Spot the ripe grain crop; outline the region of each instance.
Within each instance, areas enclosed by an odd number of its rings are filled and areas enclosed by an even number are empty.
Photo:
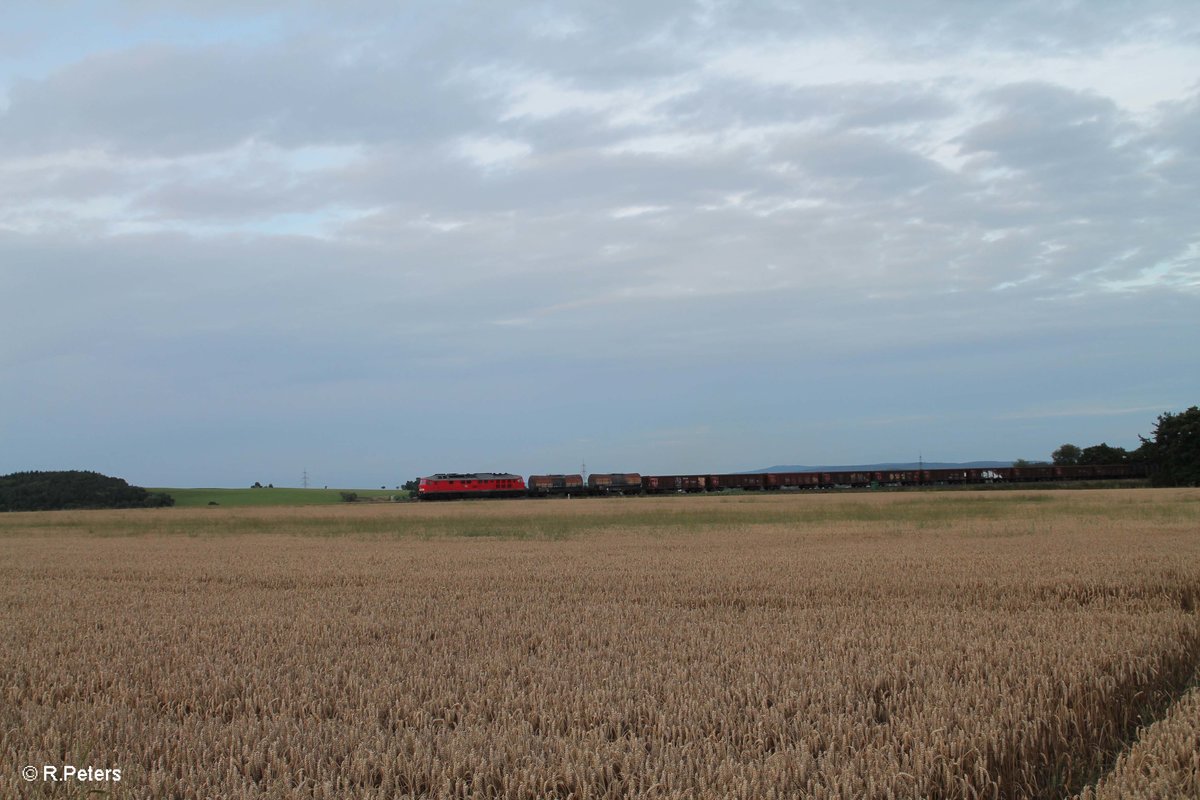
[[[194,509],[0,515],[0,687],[2,796],[60,797],[98,787],[127,798],[646,797],[650,798],[1061,797],[1114,781],[1142,792],[1131,772],[1143,751],[1168,755],[1193,729],[1169,727],[1175,702],[1200,662],[1200,492],[1138,491],[731,496],[273,509]],[[21,779],[18,767],[48,763],[122,769],[121,781],[75,787]]]
[[[1167,716],[1141,732],[1136,743],[1128,752],[1121,755],[1113,769],[1094,786],[1081,793],[1078,800],[1121,800],[1125,798],[1200,798],[1200,686],[1193,689],[1173,706]]]

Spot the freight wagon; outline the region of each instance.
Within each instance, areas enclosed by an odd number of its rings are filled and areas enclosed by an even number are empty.
[[[598,495],[613,494],[623,495],[628,494],[641,494],[643,478],[639,473],[599,473],[588,476],[589,493]]]
[[[691,493],[708,491],[708,476],[702,475],[668,475],[666,476],[642,476],[642,490],[649,494],[676,492]]]
[[[707,476],[708,491],[718,491],[726,489],[761,490],[765,488],[765,474],[716,474]]]
[[[820,472],[822,486],[837,488],[845,487],[856,488],[862,488],[870,486],[874,480],[872,473],[863,471],[839,471],[835,472]]]
[[[558,474],[552,475],[531,475],[528,481],[528,488],[530,496],[540,496],[582,494],[584,490],[584,482],[581,474],[562,475]]]
[[[819,488],[821,484],[820,474],[808,472],[793,472],[791,473],[768,473],[764,475],[764,488],[769,490],[790,489],[800,489]]]

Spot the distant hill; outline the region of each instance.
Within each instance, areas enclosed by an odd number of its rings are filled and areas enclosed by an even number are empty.
[[[985,469],[1011,466],[1013,461],[973,461],[964,463],[934,462],[884,463],[861,465],[840,465],[836,466],[824,465],[811,466],[799,465],[780,465],[748,471],[742,474],[754,474],[784,472],[816,472],[905,470],[928,469]]]

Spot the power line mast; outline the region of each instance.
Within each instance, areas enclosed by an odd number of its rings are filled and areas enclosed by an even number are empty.
[[[308,475],[306,467],[303,472],[302,480],[303,486],[305,489],[309,488],[309,482]]]
[[[581,461],[581,476],[586,483],[587,477],[587,469],[585,461]]]

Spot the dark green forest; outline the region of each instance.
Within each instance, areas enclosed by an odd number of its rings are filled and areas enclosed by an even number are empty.
[[[128,484],[125,480],[89,471],[26,471],[0,476],[0,511],[28,511],[74,509],[162,507],[174,505],[174,499],[168,494],[161,492],[151,492],[144,488]]]
[[[1193,406],[1182,412],[1160,414],[1150,437],[1139,436],[1141,445],[1133,451],[1103,443],[1084,448],[1068,443],[1061,446],[1052,453],[1053,464],[1066,466],[1112,464],[1139,462],[1149,464],[1152,486],[1200,486],[1200,407]]]

